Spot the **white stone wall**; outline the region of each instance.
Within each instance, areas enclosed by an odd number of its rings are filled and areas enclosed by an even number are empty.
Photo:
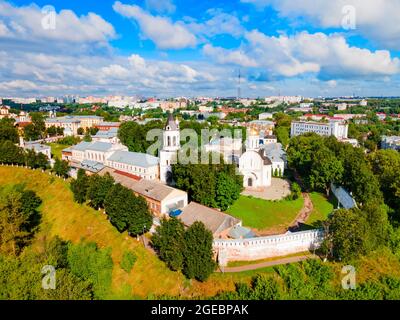
[[[313,250],[319,247],[323,239],[323,230],[309,230],[311,231],[306,231],[274,236],[247,239],[233,240],[214,240],[213,245],[214,250],[217,255],[220,266],[226,266],[229,261],[252,261],[298,253]]]

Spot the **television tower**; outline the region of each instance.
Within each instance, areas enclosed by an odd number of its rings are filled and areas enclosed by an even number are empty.
[[[238,78],[238,82],[237,97],[239,101],[241,98],[241,71],[239,67]]]

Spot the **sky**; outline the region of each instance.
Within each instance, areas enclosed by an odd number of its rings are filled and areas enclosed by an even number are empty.
[[[0,0],[0,97],[27,96],[59,96],[69,94],[84,96],[127,95],[138,95],[150,97],[197,96],[237,96],[238,73],[241,73],[241,97],[261,97],[275,95],[299,95],[307,97],[332,96],[399,96],[400,80],[400,25],[397,18],[400,12],[400,1],[390,0],[157,0],[116,1],[101,0]]]

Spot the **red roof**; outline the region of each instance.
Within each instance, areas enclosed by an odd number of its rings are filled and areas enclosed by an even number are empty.
[[[142,179],[142,178],[138,176],[131,174],[121,171],[118,170],[114,170],[115,173],[125,176],[129,178],[131,178],[137,181],[143,180]]]

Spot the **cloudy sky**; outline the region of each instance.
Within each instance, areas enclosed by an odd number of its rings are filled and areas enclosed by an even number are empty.
[[[134,1],[84,0],[0,0],[0,96],[50,96],[67,94],[90,95],[107,95],[112,94],[156,96],[235,96],[237,91],[237,76],[240,69],[242,76],[242,96],[254,97],[271,95],[336,96],[344,95],[383,96],[399,96],[400,80],[400,25],[398,18],[400,11],[400,1],[390,0],[171,0],[138,0]]]

